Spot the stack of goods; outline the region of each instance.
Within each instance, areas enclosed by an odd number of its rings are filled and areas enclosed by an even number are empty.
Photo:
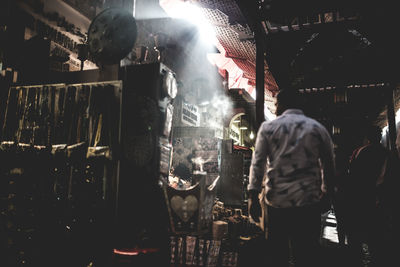
[[[225,267],[233,267],[237,266],[238,253],[230,246],[224,245],[221,240],[216,240],[192,236],[171,236],[170,246],[171,250],[170,262],[170,266],[182,266],[215,267],[220,266]]]
[[[234,240],[236,239],[247,240],[253,237],[258,236],[262,234],[262,230],[253,222],[249,220],[249,217],[242,214],[242,210],[237,208],[225,207],[223,202],[217,200],[213,207],[213,218],[214,222],[219,221],[225,221],[228,225],[228,239]]]
[[[257,239],[263,236],[262,230],[255,224],[249,220],[248,216],[242,215],[242,210],[223,206],[225,204],[216,200],[212,210],[213,222],[212,231],[204,235],[175,235],[170,237],[170,266],[180,266],[225,267],[236,267],[240,261],[240,253],[246,245],[248,240]]]

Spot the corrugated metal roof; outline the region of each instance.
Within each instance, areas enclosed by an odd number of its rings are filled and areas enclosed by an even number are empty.
[[[254,38],[254,34],[246,23],[239,7],[234,0],[196,0],[191,2],[196,3],[202,7],[205,16],[214,27],[218,40],[225,50],[226,52],[225,57],[232,58],[235,63],[243,72],[243,77],[248,78],[251,85],[255,85],[255,72],[256,48]],[[273,77],[266,66],[265,75],[265,88],[273,93],[279,89]]]

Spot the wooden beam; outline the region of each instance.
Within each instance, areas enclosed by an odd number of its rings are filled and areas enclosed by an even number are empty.
[[[256,48],[256,131],[265,119],[264,115],[265,91],[265,78],[264,80],[265,73],[264,62],[266,57],[265,52],[267,39],[266,32],[264,29],[265,25],[263,26],[257,6],[252,1],[242,0],[235,0],[242,12],[245,17],[246,17],[251,28],[255,32]],[[274,75],[273,69],[272,71],[270,66],[270,72]]]
[[[275,27],[271,27],[267,33],[269,35],[274,35],[272,36],[281,35],[285,35],[292,34],[295,32],[303,32],[309,34],[313,34],[311,33],[325,31],[337,28],[351,29],[363,23],[358,20],[346,20],[329,22],[313,23],[305,23],[299,19],[299,24],[282,25]],[[266,23],[269,24],[268,20]]]
[[[265,57],[264,43],[264,39],[262,35],[263,33],[263,28],[260,22],[257,26],[255,37],[256,37],[256,125],[257,131],[260,126],[265,119],[264,112],[264,106],[265,98],[264,94],[265,86],[265,81],[264,77],[265,73],[264,65]]]

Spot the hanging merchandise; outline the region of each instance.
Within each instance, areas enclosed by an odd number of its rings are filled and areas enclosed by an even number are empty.
[[[111,229],[112,208],[111,187],[113,174],[116,168],[111,156],[113,147],[118,136],[118,120],[111,120],[117,109],[113,99],[119,99],[118,93],[121,87],[121,82],[104,82],[100,83],[76,84],[72,85],[60,84],[12,87],[9,91],[2,136],[7,139],[3,140],[0,147],[0,158],[3,163],[0,169],[0,205],[2,212],[1,229],[5,229],[0,248],[8,256],[0,260],[0,266],[48,266],[59,261],[61,266],[86,266],[91,265],[102,266],[111,260],[111,237],[105,229]]]
[[[176,96],[178,92],[177,82],[176,79],[175,74],[171,71],[165,69],[162,71],[163,75],[163,86],[162,84],[163,91],[163,95],[166,96],[171,97],[169,98],[174,99]]]
[[[61,266],[111,266],[113,261],[119,262],[119,251],[138,251],[152,256],[153,261],[166,262],[168,254],[168,212],[162,189],[159,183],[160,174],[169,175],[171,151],[172,98],[175,85],[171,80],[170,94],[163,95],[161,68],[159,63],[136,66],[130,66],[120,70],[121,77],[128,77],[123,81],[114,81],[87,83],[32,85],[10,87],[2,127],[2,144],[0,148],[0,158],[5,165],[0,166],[0,202],[1,212],[0,233],[6,236],[0,240],[0,248],[9,256],[0,258],[0,266],[51,266],[55,262]],[[132,209],[138,215],[132,218]],[[142,259],[131,257],[132,262]]]

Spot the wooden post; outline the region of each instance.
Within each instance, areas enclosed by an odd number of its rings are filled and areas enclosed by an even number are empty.
[[[228,94],[229,90],[229,74],[228,70],[225,70],[224,75],[224,89],[226,94]]]
[[[397,138],[396,129],[395,115],[393,99],[394,99],[394,91],[392,85],[387,89],[386,95],[387,107],[387,116],[389,132],[390,148],[391,152],[396,150],[396,136]]]
[[[262,34],[262,29],[260,23],[256,27],[257,30],[255,35],[256,43],[256,125],[257,131],[260,126],[265,119],[264,110],[264,104],[265,100],[264,97],[264,93],[265,88],[264,83],[265,83],[264,78],[265,73],[264,72],[264,44]]]

